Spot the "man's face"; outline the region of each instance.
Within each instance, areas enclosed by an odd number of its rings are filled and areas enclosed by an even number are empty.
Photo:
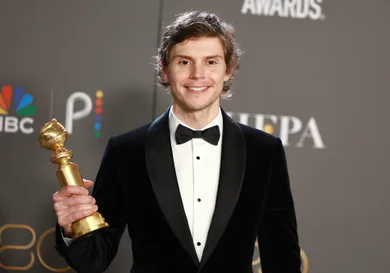
[[[164,80],[169,82],[172,95],[174,99],[174,103],[184,112],[190,112],[202,110],[209,108],[218,108],[224,82],[231,76],[227,74],[223,47],[218,37],[200,37],[187,40],[173,46],[169,53],[169,64],[164,68],[163,72]]]

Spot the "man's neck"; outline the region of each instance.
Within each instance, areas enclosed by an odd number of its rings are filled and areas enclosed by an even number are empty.
[[[175,104],[173,104],[173,112],[177,118],[192,128],[198,130],[202,129],[215,119],[219,113],[220,109],[218,105],[216,106],[218,107],[212,107],[197,111],[193,111],[189,112],[188,111],[184,111],[179,107]]]

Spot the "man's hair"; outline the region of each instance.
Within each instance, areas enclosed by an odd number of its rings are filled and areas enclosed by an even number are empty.
[[[192,11],[179,14],[175,21],[171,24],[167,26],[163,35],[162,41],[158,49],[157,53],[155,66],[157,71],[158,83],[165,87],[169,87],[169,82],[164,82],[162,70],[169,64],[169,53],[173,46],[191,38],[208,37],[218,37],[222,44],[224,51],[224,56],[227,68],[227,72],[231,74],[231,78],[224,83],[223,90],[224,95],[231,96],[231,91],[232,79],[234,78],[239,67],[239,59],[242,53],[237,44],[235,38],[235,30],[233,26],[223,21],[216,15],[212,13],[201,11]]]

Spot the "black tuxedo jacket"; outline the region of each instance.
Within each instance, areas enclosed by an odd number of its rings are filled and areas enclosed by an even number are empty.
[[[220,178],[214,214],[201,261],[198,260],[181,199],[175,172],[170,140],[167,112],[151,124],[110,139],[105,152],[95,183],[93,194],[96,199],[99,210],[110,224],[110,228],[81,237],[68,247],[64,244],[58,224],[56,235],[56,248],[70,266],[78,272],[103,272],[115,257],[120,239],[126,226],[132,242],[133,260],[132,273],[252,273],[252,259],[257,236],[263,273],[299,273],[301,264],[297,232],[296,219],[283,146],[279,139],[263,132],[235,122],[223,111],[223,133]]]

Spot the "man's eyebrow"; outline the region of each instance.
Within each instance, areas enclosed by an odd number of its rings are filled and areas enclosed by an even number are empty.
[[[212,59],[217,58],[223,59],[223,56],[216,54],[214,55],[205,57],[208,59]]]
[[[218,58],[222,59],[224,58],[220,55],[216,54],[214,55],[206,56],[203,58],[208,59]],[[173,59],[177,58],[190,59],[194,59],[190,56],[182,55],[177,55],[173,56]]]

